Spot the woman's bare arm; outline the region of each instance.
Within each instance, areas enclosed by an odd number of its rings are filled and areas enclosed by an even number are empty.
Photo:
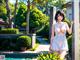
[[[70,35],[72,32],[72,27],[71,27],[67,30]]]
[[[70,35],[72,32],[72,28],[73,22],[71,22],[71,26],[68,30],[67,28],[67,31]]]

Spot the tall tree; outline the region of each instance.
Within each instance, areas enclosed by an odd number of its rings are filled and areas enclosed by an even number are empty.
[[[34,1],[27,0],[27,16],[26,20],[27,24],[26,29],[26,33],[29,34],[29,22],[30,10],[30,6],[32,3],[33,8],[36,4],[40,4],[40,6],[43,2],[43,0],[42,1],[40,0],[32,0]]]
[[[30,0],[28,0],[27,3],[27,16],[26,20],[27,24],[26,29],[26,33],[29,34],[29,22],[30,10]]]
[[[9,6],[9,0],[5,0],[7,13],[7,18],[9,25],[9,27],[11,27],[11,23],[10,14],[11,14]]]

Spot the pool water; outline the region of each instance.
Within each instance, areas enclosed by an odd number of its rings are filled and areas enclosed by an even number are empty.
[[[30,58],[5,58],[5,60],[33,60]]]
[[[0,60],[35,60],[36,59],[38,55],[34,54],[29,54],[31,53],[27,54],[29,53],[25,54],[7,54],[3,55],[5,54],[0,55]]]

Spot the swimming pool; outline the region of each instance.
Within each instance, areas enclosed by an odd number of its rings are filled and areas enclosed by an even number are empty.
[[[5,58],[5,60],[33,60],[30,58]]]
[[[16,52],[16,53],[2,53],[0,54],[0,58],[2,58],[2,60],[35,60],[38,57],[39,54],[38,53],[19,53],[19,52]],[[4,58],[4,59],[3,59]],[[1,59],[0,60],[1,60]]]

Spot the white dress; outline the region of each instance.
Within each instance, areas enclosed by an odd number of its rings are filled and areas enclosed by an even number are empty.
[[[62,22],[59,24],[58,22],[54,24],[54,29],[55,35],[52,40],[52,50],[55,51],[61,51],[59,50],[64,51],[68,51],[68,45],[66,37],[66,29],[67,31],[69,28],[67,24],[67,23]],[[60,32],[60,28],[64,30],[65,30],[65,32],[63,33],[58,33]]]

